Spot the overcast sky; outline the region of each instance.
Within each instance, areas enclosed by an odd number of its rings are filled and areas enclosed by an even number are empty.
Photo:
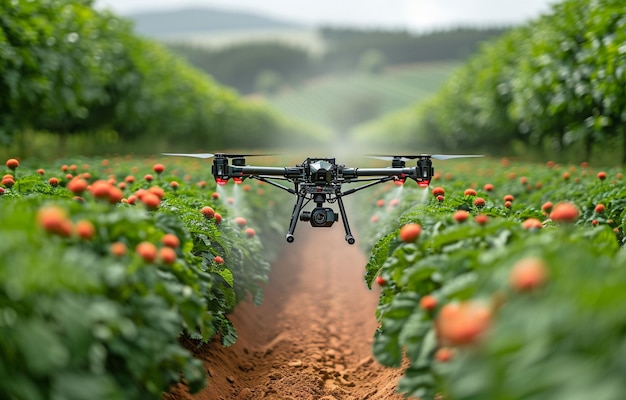
[[[413,30],[425,30],[462,25],[492,25],[517,24],[534,18],[550,10],[550,4],[555,4],[558,0],[299,0],[295,1],[285,0],[96,0],[96,6],[100,8],[108,8],[119,14],[126,15],[130,13],[141,11],[180,8],[184,6],[204,6],[260,13],[264,15],[311,25],[332,25],[391,28],[407,28]]]

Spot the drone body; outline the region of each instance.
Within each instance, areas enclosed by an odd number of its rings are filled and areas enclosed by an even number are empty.
[[[343,197],[372,186],[389,181],[399,181],[403,183],[408,178],[415,180],[420,187],[427,188],[434,173],[431,158],[442,159],[481,156],[463,155],[429,155],[425,154],[413,156],[376,156],[375,158],[391,161],[392,166],[384,168],[349,168],[336,162],[335,158],[307,158],[299,165],[292,167],[271,167],[246,165],[245,160],[246,155],[237,155],[221,153],[211,154],[182,154],[164,153],[164,155],[204,158],[214,158],[212,172],[218,185],[224,185],[231,179],[237,183],[249,178],[265,182],[297,196],[286,237],[288,243],[294,242],[294,233],[298,220],[308,222],[314,227],[330,227],[339,220],[339,216],[332,208],[324,207],[325,203],[337,203],[345,232],[345,240],[350,244],[354,244],[355,240],[350,229],[343,201]],[[343,191],[342,184],[366,182],[363,185]],[[312,211],[302,211],[311,200],[316,204]],[[293,185],[292,189],[275,181],[290,181]],[[407,168],[406,162],[417,159],[416,166]]]

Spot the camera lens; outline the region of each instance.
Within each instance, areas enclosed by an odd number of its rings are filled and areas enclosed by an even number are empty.
[[[312,218],[315,223],[319,225],[325,224],[327,221],[327,215],[326,210],[322,209],[318,209],[313,211]]]

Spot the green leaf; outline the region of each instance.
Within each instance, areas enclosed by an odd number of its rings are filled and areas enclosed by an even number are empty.
[[[23,357],[27,364],[29,372],[36,376],[45,374],[52,370],[64,368],[70,360],[70,351],[63,343],[61,339],[50,326],[41,321],[33,320],[26,321],[18,326],[14,339],[17,345],[17,349]]]
[[[384,334],[379,334],[375,336],[373,346],[373,354],[379,362],[383,365],[391,367],[398,367],[401,365],[402,357],[402,349],[397,339],[394,335]]]
[[[398,391],[402,393],[406,393],[407,395],[422,398],[434,398],[436,383],[429,367],[421,367],[411,366],[406,371],[404,375],[398,383]]]
[[[221,343],[224,347],[228,347],[232,345],[236,342],[237,338],[237,333],[234,327],[230,321],[224,319],[223,323],[222,323],[220,332],[221,334]]]
[[[121,392],[112,377],[106,375],[102,376],[97,376],[84,372],[65,372],[54,375],[52,383],[51,399],[83,400],[89,398],[96,398],[101,399],[122,400],[126,398],[125,394]]]
[[[217,274],[222,277],[227,284],[231,287],[235,286],[234,285],[234,281],[233,274],[229,269],[221,269],[216,271]]]
[[[380,270],[387,259],[389,255],[391,242],[395,236],[395,233],[390,233],[379,240],[375,245],[369,260],[366,266],[366,283],[371,290],[373,280],[379,274]]]

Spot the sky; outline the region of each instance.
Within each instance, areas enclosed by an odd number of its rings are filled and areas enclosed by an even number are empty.
[[[551,6],[558,0],[300,0],[296,1],[284,0],[95,0],[96,7],[110,9],[118,14],[125,15],[141,11],[167,10],[187,6],[202,6],[259,13],[263,15],[314,26],[325,25],[379,28],[397,28],[421,31],[459,26],[498,26],[522,23],[549,11]]]

